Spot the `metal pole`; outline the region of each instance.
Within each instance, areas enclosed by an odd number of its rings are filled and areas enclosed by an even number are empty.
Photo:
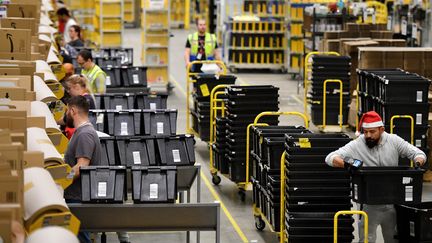
[[[189,30],[190,26],[190,0],[185,0],[184,19],[184,26],[185,30]]]

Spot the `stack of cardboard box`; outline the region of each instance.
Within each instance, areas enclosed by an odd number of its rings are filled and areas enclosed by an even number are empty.
[[[39,128],[49,138],[43,143],[48,143],[55,149],[62,139],[60,130],[56,128],[54,115],[48,107],[48,105],[60,104],[55,108],[62,111],[59,100],[64,93],[58,79],[64,76],[63,70],[57,65],[61,64],[54,38],[53,32],[57,31],[50,25],[54,24],[49,17],[53,15],[54,10],[49,1],[33,0],[13,0],[8,3],[0,0],[0,6],[7,8],[6,17],[0,19],[0,141],[0,238],[5,242],[11,242],[11,227],[13,220],[25,226],[23,219],[25,203],[24,192],[27,190],[23,178],[25,168],[36,167],[45,168],[49,165],[45,164],[46,151],[29,149],[29,145],[35,138],[27,133],[29,128]],[[43,71],[38,69],[37,61],[45,63]],[[54,221],[47,224],[56,224]],[[64,152],[59,150],[59,154]]]

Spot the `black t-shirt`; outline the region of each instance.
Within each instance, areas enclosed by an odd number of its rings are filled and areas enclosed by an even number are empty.
[[[198,49],[197,60],[206,60],[205,47],[205,35],[201,36],[200,34],[198,37]],[[187,39],[186,46],[186,48],[191,48],[191,44],[189,40],[190,39]],[[215,48],[218,48],[217,43],[215,43]],[[200,54],[202,55],[199,55]]]

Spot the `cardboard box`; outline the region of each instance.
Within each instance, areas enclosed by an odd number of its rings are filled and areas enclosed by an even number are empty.
[[[371,38],[376,39],[391,39],[393,38],[394,32],[392,31],[374,30],[370,32]]]
[[[34,84],[31,76],[17,75],[0,75],[0,83],[7,85],[7,84],[13,87],[14,86],[24,88],[27,90],[25,91],[33,91],[34,89]]]
[[[389,69],[398,68],[403,68],[404,66],[404,53],[402,52],[384,52],[383,57],[383,68],[391,68]]]
[[[403,69],[406,71],[416,73],[420,75],[424,75],[424,52],[422,51],[405,51],[404,54],[404,64]]]
[[[23,167],[23,156],[24,146],[20,143],[12,143],[8,144],[0,144],[0,152],[7,162],[10,165],[14,175],[18,175],[22,173]]]
[[[33,76],[36,71],[36,62],[32,61],[12,60],[10,60],[0,59],[0,69],[5,68],[10,68],[14,69],[18,68],[20,73],[16,74],[9,74],[12,75],[30,75],[33,81]],[[7,74],[6,74],[0,73],[2,75],[9,75]]]
[[[383,49],[385,48],[379,47],[359,47],[359,68],[361,69],[374,68],[383,68],[383,55],[385,51]]]
[[[37,167],[44,168],[44,153],[40,151],[24,151],[23,156],[23,166],[24,168]]]
[[[0,98],[8,98],[12,100],[26,100],[26,90],[25,88],[13,87],[0,87]]]
[[[361,41],[372,40],[369,38],[342,38],[338,41],[340,42],[339,47],[339,51],[337,52],[342,53],[344,53],[345,52],[344,47],[344,43],[347,42],[357,41]]]
[[[0,29],[0,38],[4,44],[0,45],[0,59],[23,60],[31,60],[31,31],[22,29]]]
[[[19,3],[12,3],[7,5],[7,15],[8,17],[27,18],[33,18],[37,19],[37,23],[39,23],[40,15],[40,8],[41,10],[40,2],[36,1],[34,1],[30,4],[26,4],[21,2]]]
[[[375,41],[379,43],[379,46],[394,47],[406,47],[406,40],[402,39],[373,39],[373,41]]]
[[[37,34],[38,26],[36,23],[36,19],[32,18],[18,18],[11,17],[7,18],[4,18],[0,19],[0,27],[3,28],[22,29],[30,30],[31,32],[31,36],[35,36]]]
[[[330,32],[325,32],[324,35],[324,39],[339,39],[340,37],[341,31],[328,31]]]
[[[370,40],[364,40],[362,41],[352,41],[344,42],[343,45],[343,55],[348,55],[355,54],[356,58],[358,55],[357,56],[358,51],[358,47],[371,46],[378,46],[378,42],[377,42]]]

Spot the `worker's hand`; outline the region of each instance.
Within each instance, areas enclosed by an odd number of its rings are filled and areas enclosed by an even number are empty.
[[[186,64],[186,68],[187,70],[191,62],[187,61]]]
[[[339,156],[336,156],[333,160],[333,167],[342,168],[344,168],[345,164],[343,159]]]
[[[415,161],[416,166],[418,166],[419,167],[424,165],[426,161],[424,160],[426,159],[419,157],[421,158],[416,158]]]

